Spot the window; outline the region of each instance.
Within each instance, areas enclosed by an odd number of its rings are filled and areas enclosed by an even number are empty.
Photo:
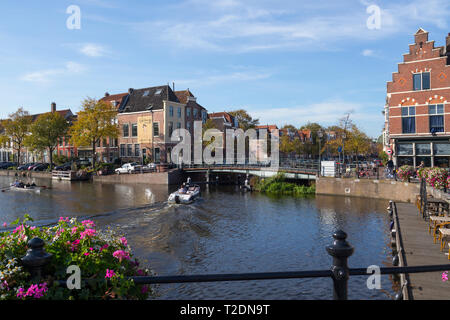
[[[168,126],[169,132],[169,137],[172,136],[173,130],[173,122],[169,122],[169,128]]]
[[[146,90],[143,95],[143,97],[150,95],[149,94],[149,90]]]
[[[444,111],[444,107],[443,103],[438,105],[429,105],[429,114],[430,114],[429,118],[430,132],[433,133],[440,132],[444,132],[444,117],[443,115]]]
[[[206,111],[202,110],[202,119],[203,123],[206,123],[207,117]]]
[[[140,155],[140,146],[139,144],[135,144],[135,157],[139,157]]]
[[[136,124],[132,124],[132,137],[137,137],[138,135],[138,125]]]
[[[187,126],[187,130],[190,131],[191,131],[191,122],[187,122],[186,124]]]
[[[180,106],[179,108],[178,106],[177,111],[178,117],[181,118],[181,114],[182,114]]]
[[[169,106],[169,114],[172,118],[174,114],[173,110],[173,106]]]
[[[181,124],[179,121],[177,124],[177,129],[181,129]]]
[[[155,151],[155,155],[154,157],[155,163],[159,163],[160,161],[160,148],[155,148],[154,151]]]
[[[125,157],[126,155],[125,144],[121,144],[120,147],[120,155],[121,157]]]
[[[416,143],[416,155],[429,155],[431,154],[431,150],[430,143]]]
[[[193,110],[193,114],[194,118],[196,118],[198,113],[198,111],[195,107]]]
[[[415,133],[415,109],[414,105],[409,107],[402,107],[402,133]]]
[[[133,153],[132,144],[128,144],[127,147],[127,156],[132,157],[133,155]]]
[[[154,122],[153,125],[153,136],[159,136],[159,124],[158,122]]]
[[[189,107],[186,108],[186,113],[187,117],[190,117],[191,115],[191,108]]]
[[[414,91],[421,90],[429,90],[430,88],[430,72],[423,72],[425,73],[421,73],[413,74],[413,89]]]
[[[450,144],[446,143],[433,143],[433,147],[434,155],[450,155]]]
[[[400,143],[402,144],[398,144],[397,148],[398,152],[398,155],[413,155],[413,144],[411,143]]]
[[[155,95],[157,95],[161,94],[162,90],[163,89],[157,89],[155,93]]]
[[[129,137],[129,124],[123,124],[123,137]]]

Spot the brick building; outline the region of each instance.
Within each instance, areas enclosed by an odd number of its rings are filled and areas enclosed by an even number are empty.
[[[193,133],[193,121],[198,120],[206,121],[207,114],[206,109],[197,103],[196,98],[189,90],[179,91],[173,91],[168,85],[138,89],[129,89],[128,93],[116,96],[121,98],[117,104],[119,112],[117,118],[120,129],[120,133],[118,141],[120,159],[124,162],[131,161],[141,163],[147,160],[157,163],[171,163],[171,150],[178,142],[171,141],[172,132],[176,129],[186,129]]]
[[[385,126],[383,134],[385,150],[392,150],[394,163],[398,166],[406,164],[417,166],[423,161],[427,166],[449,167],[450,151],[450,86],[450,33],[447,37],[445,46],[435,47],[435,42],[428,39],[428,32],[420,28],[414,36],[414,43],[409,45],[409,53],[403,54],[403,62],[398,64],[398,71],[393,73],[392,80],[387,83],[387,96],[384,110],[385,120]]]

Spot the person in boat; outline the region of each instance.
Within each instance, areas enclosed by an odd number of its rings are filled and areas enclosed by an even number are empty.
[[[12,185],[15,187],[20,188],[24,188],[25,186],[25,184],[21,181],[16,180],[14,184]]]
[[[184,182],[181,188],[180,188],[178,192],[181,194],[186,194],[187,190],[186,184]]]

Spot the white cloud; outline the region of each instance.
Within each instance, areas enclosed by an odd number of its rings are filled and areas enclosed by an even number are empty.
[[[106,48],[101,45],[92,43],[90,43],[82,45],[79,51],[83,54],[90,57],[100,57],[104,56],[107,52]]]
[[[159,39],[175,47],[237,53],[256,51],[282,49],[309,50],[335,50],[343,40],[358,40],[363,41],[380,39],[394,34],[407,32],[413,33],[420,24],[431,24],[445,30],[450,12],[450,2],[446,0],[431,0],[424,2],[420,0],[392,2],[387,2],[381,5],[381,28],[377,30],[368,30],[366,22],[370,15],[366,11],[369,2],[362,0],[360,4],[345,0],[340,7],[329,1],[325,7],[322,3],[305,4],[296,2],[289,3],[289,10],[280,10],[278,5],[259,1],[254,5],[242,1],[234,0],[209,1],[203,0],[187,0],[178,7],[179,12],[185,12],[189,7],[189,15],[183,15],[181,19],[172,19],[137,23],[132,26],[145,36],[147,41],[155,42],[155,37],[161,35]]]
[[[375,54],[373,50],[369,49],[366,49],[362,51],[362,55],[367,57],[374,56],[374,54]]]
[[[23,75],[20,79],[28,82],[45,83],[50,81],[54,78],[58,76],[64,76],[78,74],[83,73],[86,69],[86,67],[80,64],[70,61],[69,60],[64,67],[44,70],[33,72]]]

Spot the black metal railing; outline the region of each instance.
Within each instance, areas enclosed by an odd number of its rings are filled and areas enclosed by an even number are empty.
[[[314,278],[331,278],[333,281],[333,299],[338,300],[347,300],[348,296],[348,281],[350,276],[369,276],[373,273],[368,273],[367,268],[348,268],[348,258],[353,254],[354,249],[347,241],[347,234],[340,230],[333,234],[334,242],[325,249],[332,258],[331,269],[324,270],[253,273],[226,274],[186,275],[162,276],[142,276],[128,277],[137,284],[171,284],[178,283],[240,281],[271,280],[291,279]],[[23,264],[28,268],[35,279],[40,278],[45,265],[50,262],[50,255],[44,251],[44,243],[41,239],[33,238],[29,243],[30,248],[27,253],[22,259]],[[404,274],[445,271],[450,270],[450,264],[443,265],[407,266],[393,267],[383,267],[379,268],[380,274],[396,274],[394,275]],[[391,200],[388,210],[390,217],[393,219],[395,207]],[[395,299],[399,300],[404,298],[402,291],[405,288],[402,285],[402,290],[396,294]],[[396,224],[391,219],[391,231]],[[65,281],[61,280],[57,282],[61,285],[66,285]],[[95,279],[90,279],[82,282],[87,283]],[[394,265],[398,265],[395,261],[395,256],[393,260]]]

